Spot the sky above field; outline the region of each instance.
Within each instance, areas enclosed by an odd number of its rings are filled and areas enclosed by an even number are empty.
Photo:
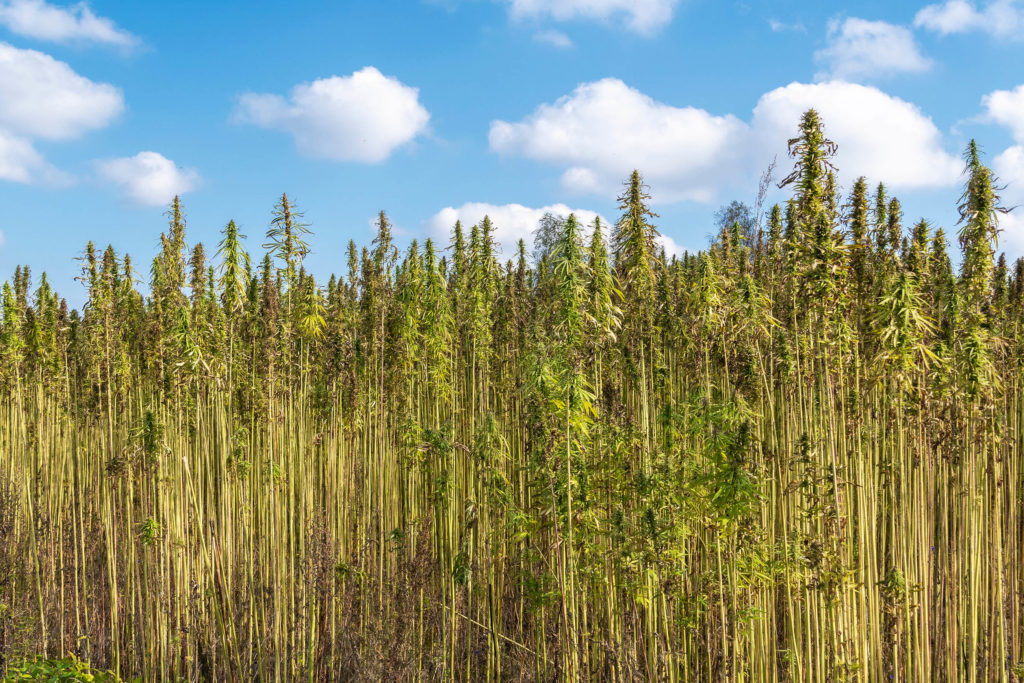
[[[658,225],[670,253],[706,246],[718,207],[734,199],[754,204],[760,174],[777,158],[776,180],[792,166],[784,148],[803,110],[816,106],[839,150],[836,162],[844,195],[858,175],[885,182],[903,201],[906,225],[924,217],[952,232],[963,180],[961,152],[973,137],[1005,185],[1005,204],[1024,204],[1024,0],[830,3],[682,0],[351,0],[331,2],[151,2],[0,0],[0,279],[22,262],[45,271],[74,304],[82,300],[76,261],[88,239],[130,254],[144,271],[155,252],[170,198],[182,195],[190,238],[214,248],[223,224],[235,218],[258,251],[276,199],[285,191],[298,203],[316,234],[307,264],[319,277],[344,270],[346,242],[369,243],[376,212],[387,211],[400,244],[432,236],[445,245],[455,219],[471,223],[490,213],[507,258],[545,210],[617,219],[616,197],[628,172],[638,167],[651,187]],[[1024,215],[1004,218],[1001,246],[1012,256],[1024,255]]]

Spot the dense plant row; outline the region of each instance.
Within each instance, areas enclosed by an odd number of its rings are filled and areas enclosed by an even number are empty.
[[[347,274],[319,284],[303,267],[311,232],[286,195],[277,203],[262,255],[252,262],[232,222],[212,259],[201,243],[187,249],[183,210],[176,199],[143,295],[130,258],[87,246],[80,276],[89,296],[82,312],[70,310],[42,276],[33,291],[27,266],[3,287],[0,372],[0,654],[77,657],[143,679],[380,680],[860,680],[1002,681],[1021,677],[1024,654],[1024,398],[1024,261],[997,260],[998,188],[973,143],[967,151],[956,269],[944,233],[923,221],[905,227],[899,201],[857,179],[848,197],[839,197],[830,160],[835,151],[813,109],[790,144],[792,200],[725,227],[706,251],[668,260],[660,250],[643,180],[635,171],[625,184],[618,224],[581,226],[574,217],[546,223],[534,262],[522,242],[513,260],[498,260],[490,221],[454,230],[451,245],[416,244],[400,255],[383,212],[370,247],[349,246]]]

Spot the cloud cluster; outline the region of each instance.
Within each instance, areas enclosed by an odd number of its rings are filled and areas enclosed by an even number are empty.
[[[19,35],[31,38],[61,43],[84,42],[106,44],[127,48],[137,45],[139,41],[135,36],[119,28],[109,19],[96,16],[84,1],[68,7],[53,6],[44,0],[1,0],[0,5],[0,25]]]
[[[947,0],[946,2],[929,5],[919,10],[914,19],[914,26],[926,29],[945,35],[980,31],[997,37],[1018,40],[1024,39],[1024,8],[1015,0],[994,0],[980,7],[966,0]]]
[[[177,166],[174,162],[160,154],[152,151],[143,151],[132,157],[124,157],[95,161],[99,176],[119,189],[124,199],[131,204],[143,206],[162,206],[171,201],[174,196],[182,194],[194,188],[199,183],[199,173],[193,169],[184,169]]]
[[[501,154],[521,156],[566,167],[562,174],[562,185],[571,192],[606,193],[617,186],[633,168],[641,168],[671,200],[690,199],[709,202],[728,168],[734,167],[740,151],[733,143],[744,134],[746,124],[731,115],[716,116],[695,107],[675,107],[661,103],[613,77],[579,86],[571,93],[550,104],[543,104],[520,122],[493,121],[490,128],[489,143],[492,150]]]
[[[33,146],[35,140],[55,141],[77,139],[89,132],[107,127],[123,113],[125,106],[122,90],[110,84],[95,82],[75,72],[68,64],[42,52],[0,43],[0,179],[24,183],[69,184],[74,178],[52,166]],[[0,25],[19,35],[62,43],[87,42],[129,47],[136,45],[138,40],[108,19],[96,16],[84,2],[68,7],[58,7],[41,0],[0,0]],[[146,205],[163,204],[174,195],[191,189],[198,182],[198,174],[190,169],[180,169],[170,160],[157,153],[146,151],[129,158],[108,159],[94,162],[100,179],[117,186],[130,203]]]
[[[836,162],[841,179],[851,180],[862,175],[899,189],[949,187],[959,182],[962,165],[959,158],[945,150],[941,133],[932,120],[913,104],[873,87],[839,81],[811,84],[794,83],[774,90],[762,96],[754,109],[751,130],[754,146],[767,146],[783,159],[784,142],[794,136],[801,113],[815,107],[824,122],[826,135],[840,146]]]
[[[983,97],[982,102],[987,118],[1006,127],[1016,142],[994,158],[992,165],[993,171],[1004,186],[1002,197],[1005,205],[1024,207],[1024,84],[1012,90],[997,90]],[[1002,237],[1004,245],[1016,253],[1024,253],[1024,214],[1020,207],[1008,214],[1000,217],[1000,226],[1003,231]]]
[[[1003,204],[1014,208],[1010,213],[999,216],[1000,236],[1000,246],[1011,253],[1024,254],[1024,214],[1021,209],[1024,205],[1024,145],[1013,145],[993,159],[993,170],[1004,186],[1002,193]]]
[[[78,74],[68,65],[42,52],[14,47],[6,43],[0,43],[0,178],[21,182],[63,183],[69,178],[45,161],[33,145],[33,140],[66,140],[78,138],[90,131],[106,127],[124,111],[124,99],[121,90],[109,84],[94,82]]]
[[[815,60],[827,66],[827,72],[821,75],[820,79],[831,78],[849,80],[902,73],[917,73],[929,70],[933,62],[923,55],[909,29],[882,21],[870,21],[849,16],[842,21],[835,19],[828,23],[827,47],[815,53]]]
[[[988,117],[994,121],[1007,127],[1017,142],[1024,145],[1024,85],[1021,85],[1012,90],[997,90],[983,97],[982,103]]]
[[[837,163],[844,183],[862,174],[900,189],[947,187],[959,182],[962,163],[946,149],[941,132],[915,105],[871,86],[850,82],[895,73],[919,73],[932,68],[907,27],[846,16],[829,23],[826,46],[813,55],[823,70],[815,83],[793,83],[764,93],[746,116],[661,102],[614,77],[583,83],[553,102],[541,103],[521,120],[492,120],[488,140],[492,152],[534,160],[558,169],[565,191],[613,197],[632,168],[641,168],[661,203],[687,200],[712,203],[730,184],[752,178],[775,157],[786,167],[785,141],[794,135],[800,115],[812,106],[822,114],[828,136],[839,144]],[[431,115],[420,101],[419,90],[368,66],[349,75],[324,78],[294,86],[287,94],[247,93],[238,98],[233,120],[290,134],[302,155],[336,161],[379,163],[427,132]],[[35,149],[34,141],[74,139],[108,125],[124,111],[124,96],[116,86],[92,81],[47,54],[0,43],[0,179],[57,184],[69,180]],[[88,42],[130,47],[139,40],[81,3],[63,7],[41,0],[0,0],[0,25],[20,35],[63,43]],[[618,22],[637,33],[649,35],[670,22],[679,0],[504,0],[514,20]],[[136,205],[159,205],[199,184],[199,174],[152,150],[95,162],[96,174]],[[982,6],[965,0],[949,0],[923,8],[914,19],[915,26],[944,34],[976,30],[1009,37],[1024,33],[1024,12],[1016,0],[991,0]],[[440,210],[429,222],[434,235],[446,234],[456,219],[470,225],[489,213],[497,228],[496,238],[510,254],[519,238],[528,238],[545,212],[567,215],[571,210],[564,204],[533,208],[517,204],[468,203]],[[988,94],[982,101],[988,118],[1009,128],[1017,143],[996,157],[993,167],[1013,187],[1024,187],[1024,86]],[[533,39],[560,48],[573,47],[567,34],[539,26]],[[771,21],[772,30],[803,30],[803,26]],[[663,242],[670,253],[683,251],[667,236]],[[596,214],[578,209],[580,220],[588,224]]]
[[[504,155],[526,157],[562,168],[562,184],[568,191],[611,195],[632,169],[641,168],[661,201],[693,200],[712,203],[725,182],[758,172],[775,156],[785,156],[784,142],[794,135],[801,113],[814,106],[822,116],[829,136],[840,145],[837,164],[847,179],[864,174],[900,188],[948,186],[957,182],[961,163],[944,149],[941,135],[934,123],[915,106],[872,87],[839,81],[811,84],[793,83],[762,95],[748,122],[731,115],[716,115],[695,107],[678,107],[659,102],[614,78],[583,84],[552,104],[543,104],[519,122],[493,121],[489,138],[491,150]]]
[[[76,138],[89,131],[105,127],[124,110],[124,100],[121,90],[109,84],[94,82],[74,72],[69,65],[41,52],[17,48],[5,43],[0,44],[0,128],[29,137],[52,140],[63,140]]]
[[[671,21],[677,0],[507,0],[512,17],[517,19],[530,18],[548,18],[560,21],[579,19],[606,21],[624,18],[626,27],[639,34],[651,34]]]
[[[29,141],[6,132],[0,129],[0,179],[17,182],[26,183],[38,180],[51,184],[60,184],[62,174],[48,163]]]
[[[368,66],[346,77],[334,76],[295,86],[287,99],[279,95],[248,93],[241,96],[235,114],[236,121],[287,132],[292,134],[300,154],[337,161],[376,163],[385,160],[398,148],[426,131],[430,113],[419,103],[418,89],[406,85],[394,78],[385,76],[374,67]]]

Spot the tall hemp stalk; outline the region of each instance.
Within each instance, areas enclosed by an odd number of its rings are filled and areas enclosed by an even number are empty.
[[[85,305],[74,311],[41,276],[20,265],[0,293],[0,669],[35,655],[77,657],[141,680],[323,680],[1010,681],[1024,678],[1024,264],[998,256],[999,186],[973,142],[968,148],[954,255],[945,229],[904,216],[898,197],[860,177],[841,198],[824,123],[813,109],[802,116],[789,149],[795,167],[782,183],[792,196],[749,224],[724,225],[705,251],[668,256],[661,247],[649,190],[638,171],[625,180],[616,224],[546,216],[536,244],[501,256],[492,220],[454,227],[450,245],[413,242],[399,250],[383,211],[371,245],[348,244],[345,273],[321,282],[303,268],[313,233],[287,194],[274,206],[263,251],[250,254],[235,222],[226,223],[215,252],[187,241],[184,208],[176,198],[144,287],[130,257],[89,242],[80,260]]]

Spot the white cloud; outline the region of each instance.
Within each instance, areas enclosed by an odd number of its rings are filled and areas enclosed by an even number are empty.
[[[931,68],[932,62],[922,54],[909,29],[882,21],[869,21],[850,16],[842,21],[835,19],[829,22],[827,47],[815,53],[815,59],[825,65],[828,73],[821,75],[822,80],[828,77],[843,79],[852,79],[901,73],[916,73],[926,71]]]
[[[37,179],[41,171],[46,173],[49,167],[43,157],[35,150],[30,141],[0,131],[0,179],[17,182],[28,183]]]
[[[681,258],[686,251],[692,251],[677,243],[674,239],[669,236],[661,233],[657,239],[660,244],[665,250],[666,255],[669,259],[673,256]]]
[[[1020,85],[1013,90],[997,90],[983,97],[982,103],[986,110],[987,116],[994,121],[1009,128],[1015,140],[1019,143],[1024,144],[1024,85]]]
[[[914,26],[934,31],[942,35],[980,31],[999,37],[1019,40],[1024,38],[1024,10],[1016,0],[994,0],[980,8],[973,3],[965,0],[948,0],[943,3],[929,5],[921,9],[915,16]]]
[[[514,18],[549,18],[560,21],[579,19],[587,19],[605,21],[624,18],[629,29],[640,34],[651,34],[671,21],[674,8],[679,0],[507,0],[510,5],[510,12]]]
[[[1018,207],[1010,213],[999,216],[999,223],[1002,230],[1000,237],[1000,246],[1010,254],[1024,255],[1024,214],[1021,207],[1024,207],[1024,143],[1010,147],[996,157],[992,162],[993,171],[1005,188],[1002,192],[1003,205]]]
[[[786,23],[774,18],[768,20],[769,26],[773,32],[784,32],[789,31],[806,32],[806,28],[803,24],[798,22],[792,23]]]
[[[573,42],[566,34],[556,30],[544,30],[534,33],[534,41],[565,49],[573,47]]]
[[[794,135],[802,113],[812,107],[818,111],[825,125],[825,134],[839,145],[836,163],[842,178],[850,180],[863,175],[896,188],[945,187],[959,183],[962,162],[944,149],[941,133],[932,121],[914,105],[872,87],[835,81],[815,84],[794,83],[763,95],[754,109],[753,131],[758,143],[776,151],[781,168],[785,166],[784,142]]]
[[[746,124],[731,115],[717,116],[693,107],[678,108],[658,102],[617,79],[609,78],[584,84],[552,104],[543,104],[521,122],[493,121],[490,128],[489,140],[491,149],[502,154],[522,156],[567,167],[562,176],[563,185],[569,190],[612,194],[635,167],[641,169],[650,183],[658,189],[660,199],[710,201],[719,182],[734,168],[740,151],[736,141],[743,136]]]
[[[2,248],[6,243],[6,239],[4,234],[1,230],[0,233],[0,248]]]
[[[57,140],[75,138],[88,131],[105,127],[124,110],[124,100],[120,89],[108,84],[94,82],[74,72],[67,64],[41,52],[17,48],[5,43],[0,43],[0,127],[12,133],[34,138]]]
[[[976,28],[981,16],[974,5],[964,0],[949,0],[944,3],[928,5],[917,12],[914,21],[915,27],[924,28],[944,34],[963,32]]]
[[[127,201],[134,204],[148,206],[158,206],[166,204],[175,196],[192,190],[199,182],[199,175],[194,169],[180,168],[171,160],[158,153],[150,151],[143,151],[134,156],[102,160],[95,162],[101,177],[119,188]]]
[[[68,7],[53,6],[43,0],[2,0],[0,4],[0,24],[14,33],[31,38],[61,43],[78,42],[104,43],[124,47],[132,47],[139,42],[135,36],[119,28],[109,19],[96,16],[84,1]]]
[[[1008,259],[1024,256],[1024,215],[1019,207],[1009,213],[998,217],[1000,232],[999,236],[998,251],[1006,252]]]
[[[490,148],[497,153],[524,157],[562,167],[562,185],[570,191],[614,197],[623,181],[634,168],[641,170],[659,202],[690,200],[712,203],[727,185],[759,172],[774,155],[785,165],[785,141],[794,136],[802,113],[812,107],[820,110],[828,135],[840,145],[837,163],[843,178],[851,179],[863,174],[898,188],[949,186],[958,182],[962,163],[943,148],[942,136],[936,125],[915,106],[875,88],[838,81],[813,84],[794,83],[761,96],[749,124],[732,115],[718,116],[694,107],[677,107],[661,103],[613,78],[581,85],[552,104],[543,104],[520,122],[493,121],[490,130]]]
[[[60,140],[76,138],[91,130],[102,128],[111,123],[125,108],[122,92],[112,85],[94,82],[76,73],[66,64],[42,52],[16,48],[0,41],[0,179],[17,182],[62,185],[71,183],[71,177],[50,165],[34,147],[33,139]]]
[[[350,161],[374,163],[384,161],[398,147],[410,141],[426,130],[430,114],[418,101],[418,89],[406,85],[394,78],[385,76],[373,67],[366,67],[347,77],[334,76],[295,86],[287,100],[279,95],[247,93],[240,98],[235,120],[271,129],[280,129],[292,134],[301,154],[338,161]]]
[[[590,240],[594,218],[601,218],[605,239],[609,240],[615,225],[599,213],[585,209],[573,209],[562,203],[536,208],[532,208],[517,204],[496,205],[487,203],[470,202],[458,207],[447,207],[438,212],[427,222],[430,234],[441,249],[446,248],[450,244],[452,228],[457,220],[461,220],[468,241],[470,226],[480,223],[487,215],[495,227],[494,238],[500,244],[502,261],[515,257],[519,240],[524,239],[528,256],[532,253],[534,233],[545,213],[549,213],[565,218],[571,213],[577,217],[584,240]],[[659,234],[657,241],[668,257],[682,257],[687,248],[679,244],[671,236]],[[376,219],[372,219],[372,227],[376,229]]]
[[[585,209],[573,209],[561,203],[538,208],[532,208],[517,204],[499,205],[475,202],[470,202],[457,207],[445,207],[428,220],[428,227],[431,235],[441,248],[447,247],[451,237],[451,231],[456,221],[461,221],[468,239],[470,226],[481,223],[485,215],[489,217],[495,229],[494,238],[501,247],[503,259],[508,259],[514,257],[519,239],[525,240],[528,254],[531,250],[532,236],[544,214],[549,213],[564,217],[573,212],[583,228],[588,228],[599,214]],[[602,222],[607,226],[607,222],[602,216]]]
[[[1009,214],[999,216],[1000,227],[1003,231],[1000,237],[1002,247],[1011,254],[1024,255],[1024,190],[1024,84],[1012,90],[999,90],[984,96],[982,101],[988,118],[1008,128],[1017,144],[1011,146],[994,158],[992,167],[1001,184],[1005,186],[1001,193],[1004,205],[1018,207]]]
[[[1024,200],[1024,144],[1012,146],[997,156],[993,161],[993,169],[996,175],[1006,184],[1008,193],[1019,200]]]

